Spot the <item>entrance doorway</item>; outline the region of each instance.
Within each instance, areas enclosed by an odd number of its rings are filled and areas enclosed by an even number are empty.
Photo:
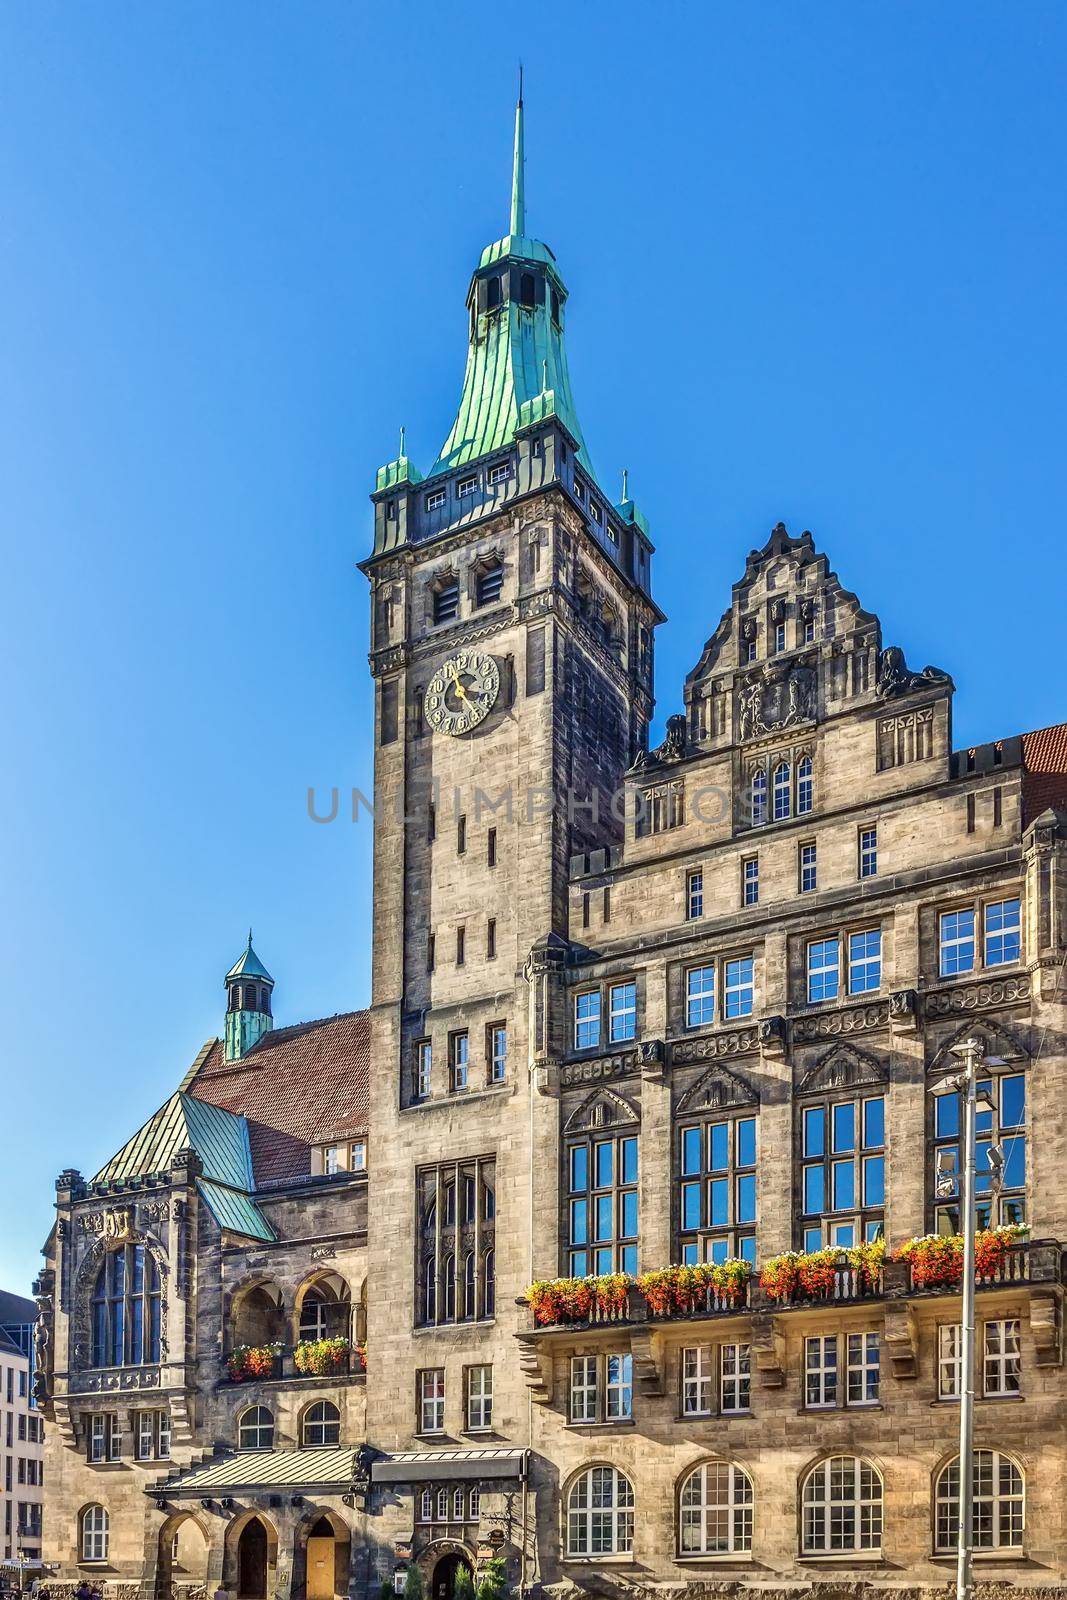
[[[241,1532],[238,1545],[238,1594],[241,1600],[266,1600],[267,1590],[268,1543],[266,1528],[258,1518],[253,1518]]]
[[[457,1551],[442,1556],[434,1568],[432,1583],[432,1600],[453,1600],[456,1578],[461,1567],[466,1569],[468,1575],[474,1575],[470,1561]]]
[[[324,1517],[313,1525],[308,1536],[306,1550],[306,1600],[334,1600],[335,1592],[336,1549],[334,1532],[331,1523]]]

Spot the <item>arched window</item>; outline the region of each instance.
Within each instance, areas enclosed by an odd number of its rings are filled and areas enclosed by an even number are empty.
[[[453,1492],[453,1510],[452,1512],[453,1520],[459,1522],[464,1520],[465,1508],[465,1494],[462,1488],[456,1487]]]
[[[427,1257],[424,1272],[424,1301],[425,1321],[430,1322],[436,1320],[437,1288],[436,1281],[436,1257],[432,1254]]]
[[[328,1336],[328,1320],[327,1303],[323,1294],[317,1288],[311,1288],[305,1292],[301,1306],[299,1325],[299,1336],[301,1340],[319,1340]]]
[[[447,1253],[443,1259],[444,1299],[444,1321],[455,1321],[456,1308],[455,1260],[452,1253]]]
[[[487,1183],[483,1184],[484,1200],[484,1216],[485,1220],[493,1220],[495,1217],[495,1190]]]
[[[751,820],[753,826],[764,825],[767,819],[767,775],[765,770],[761,768],[754,772],[751,783]]]
[[[421,1491],[419,1521],[428,1522],[433,1520],[433,1489],[426,1487]]]
[[[533,308],[535,302],[535,280],[533,274],[523,273],[520,278],[520,301],[523,307]]]
[[[1017,1548],[1022,1545],[1025,1516],[1025,1491],[1023,1475],[1014,1461],[999,1451],[978,1448],[973,1457],[973,1509],[972,1524],[974,1547],[987,1550]],[[938,1476],[935,1493],[936,1549],[940,1552],[953,1552],[957,1546],[959,1514],[959,1456],[944,1467]]]
[[[464,1262],[464,1302],[463,1313],[465,1318],[474,1319],[476,1312],[476,1260],[473,1252],[468,1252]]]
[[[456,1195],[454,1182],[450,1181],[443,1186],[444,1202],[443,1226],[452,1226],[455,1222],[455,1203]]]
[[[301,1434],[304,1447],[338,1446],[340,1439],[340,1415],[337,1407],[329,1401],[321,1401],[308,1408],[303,1417]]]
[[[772,812],[774,820],[781,820],[789,817],[791,808],[791,773],[789,763],[782,761],[774,770],[772,785]]]
[[[437,1499],[437,1519],[440,1521],[446,1521],[448,1517],[449,1497],[449,1492],[447,1488],[442,1488],[438,1490]]]
[[[97,1277],[92,1302],[92,1365],[98,1367],[157,1363],[160,1359],[160,1283],[158,1269],[152,1253],[139,1243],[108,1251]]]
[[[483,1299],[482,1304],[483,1316],[490,1317],[495,1316],[495,1253],[492,1249],[485,1253],[483,1265]]]
[[[501,280],[499,276],[492,276],[487,283],[487,308],[492,309],[498,307],[501,303]]]
[[[878,1550],[881,1544],[883,1491],[880,1475],[874,1467],[861,1459],[848,1456],[834,1456],[817,1464],[808,1474],[803,1487],[802,1553],[807,1555]]]
[[[797,779],[796,810],[798,815],[810,813],[813,808],[813,764],[810,756],[804,755],[797,765]]]
[[[240,1450],[267,1450],[273,1448],[274,1438],[274,1420],[272,1412],[264,1406],[253,1406],[246,1409],[239,1418],[238,1431],[238,1441]]]
[[[477,1521],[480,1516],[480,1490],[476,1485],[469,1490],[468,1505],[468,1521],[472,1522]]]
[[[101,1504],[92,1504],[83,1509],[80,1520],[81,1527],[80,1538],[81,1560],[89,1562],[106,1560],[109,1552],[109,1514]]]
[[[752,1543],[753,1509],[753,1493],[751,1481],[742,1469],[726,1462],[711,1462],[698,1467],[683,1481],[679,1504],[679,1550],[681,1555],[714,1554],[749,1551]]]
[[[631,1553],[633,1545],[634,1519],[634,1492],[629,1480],[612,1466],[597,1466],[582,1472],[571,1485],[567,1503],[567,1553],[572,1557]]]

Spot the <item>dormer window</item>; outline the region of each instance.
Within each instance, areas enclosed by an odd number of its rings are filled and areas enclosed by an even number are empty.
[[[478,573],[476,584],[476,603],[479,607],[496,603],[501,597],[504,573],[502,562],[496,561]]]
[[[584,498],[584,487],[580,479],[576,477],[574,481],[574,492],[577,499],[580,503]]]
[[[458,578],[450,575],[442,580],[434,592],[433,601],[433,615],[435,624],[457,619],[459,609],[459,585]]]
[[[509,463],[505,462],[496,464],[489,469],[488,476],[488,482],[490,486],[496,486],[506,481],[510,474],[510,467]]]
[[[476,475],[471,475],[458,481],[457,486],[457,498],[461,499],[466,498],[472,495],[476,492],[477,484],[477,479]]]
[[[427,512],[431,512],[441,507],[445,504],[447,496],[445,489],[440,489],[427,494],[425,501],[425,508]]]
[[[593,520],[599,524],[603,522],[603,515],[602,510],[598,503],[591,498],[590,501],[590,511]]]

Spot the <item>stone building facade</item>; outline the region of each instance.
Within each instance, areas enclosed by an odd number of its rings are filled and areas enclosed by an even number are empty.
[[[749,558],[657,748],[649,751],[655,627],[649,527],[627,491],[614,503],[594,470],[578,420],[564,351],[568,295],[552,251],[526,233],[520,105],[509,234],[484,250],[470,284],[468,364],[456,422],[425,479],[402,451],[378,473],[368,577],[376,713],[373,972],[370,1009],[295,1029],[272,1029],[271,981],[250,947],[229,976],[226,1036],[207,1045],[169,1102],[92,1181],[64,1172],[41,1290],[41,1397],[50,1419],[50,1554],[70,1582],[85,1571],[147,1595],[221,1587],[252,1600],[375,1594],[417,1564],[436,1600],[449,1600],[458,1570],[501,1554],[519,1591],[700,1586],[729,1594],[938,1589],[950,1575],[957,1472],[959,1291],[897,1255],[907,1240],[957,1231],[958,1103],[934,1094],[965,1038],[980,1041],[993,1105],[982,1127],[982,1224],[1020,1230],[983,1265],[977,1434],[980,1575],[1029,1593],[1067,1587],[1063,1293],[1067,903],[1067,728],[953,750],[949,675],[910,667],[806,534],[777,529]],[[367,1349],[336,1373],[299,1372],[296,1353],[334,1332]],[[696,1268],[686,1297],[664,1302],[649,1275],[672,1265]],[[274,1348],[269,1371],[233,1381],[243,1347]],[[559,1287],[531,1300],[531,1284],[598,1278],[597,1296]]]

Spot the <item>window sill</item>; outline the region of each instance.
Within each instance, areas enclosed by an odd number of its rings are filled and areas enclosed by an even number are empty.
[[[741,1551],[737,1552],[723,1552],[701,1553],[689,1552],[676,1554],[675,1561],[677,1565],[751,1565],[754,1559],[752,1551]]]
[[[587,1421],[569,1421],[564,1425],[569,1431],[596,1430],[605,1430],[621,1428],[633,1428],[635,1419],[631,1418],[604,1419],[593,1422]]]
[[[601,1554],[593,1556],[565,1556],[561,1559],[564,1565],[589,1567],[602,1565],[621,1566],[637,1566],[636,1560],[632,1554]]]
[[[1006,1550],[972,1550],[972,1561],[976,1563],[1007,1565],[1030,1565],[1029,1553],[1022,1547],[1014,1547]],[[936,1551],[931,1554],[930,1559],[935,1563],[955,1566],[957,1559],[957,1552]]]
[[[745,1410],[733,1411],[709,1411],[676,1413],[674,1420],[681,1424],[712,1421],[723,1422],[751,1419],[754,1414],[751,1408]]]
[[[816,1415],[825,1416],[829,1414],[837,1414],[846,1415],[859,1412],[864,1413],[884,1411],[884,1403],[879,1402],[853,1402],[849,1404],[837,1403],[822,1405],[803,1405],[797,1408],[797,1416]]]
[[[445,1093],[417,1099],[402,1107],[400,1112],[401,1116],[453,1106],[460,1100],[464,1103],[502,1097],[515,1091],[511,1082],[482,1085],[460,1090],[450,1090]]]
[[[873,1551],[833,1552],[802,1554],[798,1557],[799,1562],[806,1565],[819,1565],[823,1564],[838,1565],[845,1563],[855,1566],[873,1566],[888,1565],[882,1550]]]

